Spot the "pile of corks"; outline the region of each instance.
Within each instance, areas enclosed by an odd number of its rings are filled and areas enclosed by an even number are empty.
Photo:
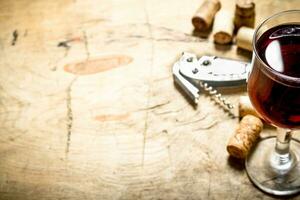
[[[192,23],[194,26],[196,31],[203,32],[208,31],[212,26],[213,38],[215,43],[224,45],[233,43],[234,35],[236,32],[236,43],[238,47],[252,52],[252,40],[254,32],[255,14],[255,5],[253,0],[236,0],[235,12],[231,12],[225,9],[223,9],[219,0],[204,0],[204,1],[196,12],[192,19]]]
[[[212,28],[213,39],[216,44],[228,45],[233,43],[234,38],[238,47],[245,50],[252,51],[252,40],[254,32],[255,16],[255,5],[253,0],[236,0],[235,5],[235,11],[231,12],[225,9],[223,9],[219,0],[204,0],[195,14],[192,19],[192,23],[194,26],[196,31],[202,32],[206,32]],[[263,121],[252,106],[249,97],[245,96],[241,96],[239,104],[239,115],[241,120],[232,136],[231,136],[227,145],[227,150],[230,156],[241,159],[245,159],[258,139],[261,131],[263,128]]]

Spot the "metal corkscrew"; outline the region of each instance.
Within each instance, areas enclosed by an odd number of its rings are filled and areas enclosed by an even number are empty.
[[[235,107],[223,97],[215,88],[216,87],[236,86],[241,85],[246,83],[246,79],[251,68],[250,64],[244,62],[228,59],[223,58],[219,58],[215,56],[203,56],[198,59],[195,54],[187,53],[183,53],[181,58],[173,66],[173,75],[175,83],[179,85],[194,102],[197,105],[199,101],[200,88],[207,92],[214,100],[224,108],[229,110]]]
[[[200,81],[199,83],[200,87],[204,89],[210,96],[214,98],[217,103],[218,101],[218,103],[223,105],[225,108],[229,110],[229,109],[233,109],[235,107],[223,97],[222,98],[222,94],[220,93],[215,89],[211,86],[210,86],[206,83],[204,83]]]

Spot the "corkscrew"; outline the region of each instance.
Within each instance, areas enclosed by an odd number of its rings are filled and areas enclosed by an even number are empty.
[[[199,101],[200,89],[204,90],[209,95],[219,104],[228,110],[232,109],[234,106],[223,97],[222,94],[217,91],[216,87],[236,86],[245,84],[249,73],[251,69],[251,65],[248,63],[224,58],[220,58],[215,56],[203,56],[198,59],[194,54],[184,52],[181,57],[173,66],[173,75],[175,83],[193,100],[196,105]]]

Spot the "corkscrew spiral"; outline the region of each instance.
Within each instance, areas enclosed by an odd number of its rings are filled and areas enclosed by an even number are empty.
[[[199,83],[200,87],[204,89],[204,91],[208,92],[208,93],[215,101],[223,106],[227,109],[230,110],[234,108],[234,106],[223,97],[222,98],[222,94],[220,93],[215,89],[211,86],[210,87],[207,83],[200,81]]]

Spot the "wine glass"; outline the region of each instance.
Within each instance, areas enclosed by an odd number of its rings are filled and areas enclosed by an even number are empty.
[[[267,193],[275,195],[290,195],[300,192],[300,141],[292,138],[292,132],[300,128],[300,10],[291,10],[276,14],[267,19],[256,29],[253,40],[253,52],[252,67],[247,84],[248,92],[251,102],[261,117],[268,123],[277,127],[278,132],[277,137],[267,137],[258,142],[258,143],[246,160],[246,169],[249,179],[260,189]]]

